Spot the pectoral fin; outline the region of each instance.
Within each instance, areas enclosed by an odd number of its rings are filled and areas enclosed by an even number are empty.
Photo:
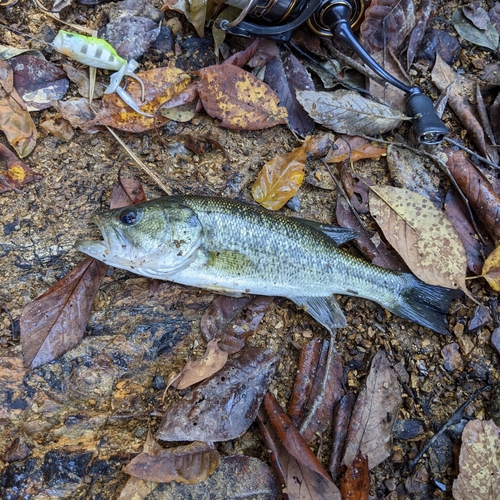
[[[301,307],[328,330],[332,333],[335,328],[342,328],[346,327],[346,319],[334,295],[326,297],[287,297]]]

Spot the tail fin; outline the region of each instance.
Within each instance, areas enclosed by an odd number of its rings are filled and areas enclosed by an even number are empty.
[[[462,292],[459,290],[454,290],[442,287],[430,285],[424,283],[412,275],[406,273],[405,277],[405,285],[398,298],[398,302],[387,309],[395,314],[419,324],[445,336],[450,334],[446,327],[446,317],[451,301],[461,296]]]

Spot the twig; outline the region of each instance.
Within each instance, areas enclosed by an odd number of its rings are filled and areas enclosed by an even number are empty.
[[[476,391],[473,395],[469,397],[465,403],[460,406],[458,410],[457,410],[437,433],[429,440],[415,457],[409,463],[409,471],[412,472],[418,462],[427,451],[446,430],[452,425],[459,423],[462,418],[463,412],[467,406],[483,392],[491,387],[488,385]]]
[[[444,140],[473,156],[479,160],[494,168],[499,169],[500,169],[500,166],[483,157],[466,147],[448,137],[445,137]]]
[[[106,127],[111,134],[124,149],[127,153],[138,166],[151,177],[166,194],[170,195],[171,191],[152,170],[143,163],[135,154],[120,138],[110,127],[106,126]]]

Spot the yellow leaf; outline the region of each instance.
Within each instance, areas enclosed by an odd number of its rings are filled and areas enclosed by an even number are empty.
[[[297,192],[304,178],[304,170],[306,159],[306,153],[310,136],[304,142],[301,147],[293,149],[290,153],[277,155],[274,159],[264,165],[257,178],[251,190],[253,198],[260,204],[266,208],[272,210],[277,210],[284,206]]]
[[[465,279],[467,264],[466,254],[461,239],[451,223],[441,211],[437,209],[429,199],[408,189],[389,186],[371,186],[369,202],[370,210],[388,241],[392,245],[415,275],[426,283],[454,289],[459,288],[470,296],[465,283]]]
[[[236,66],[229,64],[212,66],[199,70],[200,80],[198,84],[199,94],[206,112],[211,116],[221,120],[221,126],[236,130],[258,130],[286,123],[288,118],[288,114],[285,108],[278,106],[279,99],[271,88],[251,74]]]
[[[482,271],[482,276],[485,278],[492,289],[500,293],[500,245],[488,256],[484,263]]]
[[[142,111],[153,115],[159,106],[184,90],[190,82],[190,76],[175,67],[162,67],[136,74],[144,82],[145,92],[145,99],[141,102],[141,88],[138,82],[130,78],[126,90],[131,95]],[[85,127],[91,127],[97,125],[106,125],[118,129],[137,133],[154,129],[154,118],[140,115],[134,111],[116,94],[107,94],[103,96],[102,106],[94,120],[87,123]],[[161,116],[157,116],[157,125],[163,125],[167,120]]]

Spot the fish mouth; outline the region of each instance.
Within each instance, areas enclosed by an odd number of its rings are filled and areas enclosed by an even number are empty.
[[[76,249],[90,256],[104,261],[110,255],[111,243],[111,239],[109,234],[106,230],[98,214],[96,214],[90,218],[89,223],[97,226],[101,233],[103,240],[92,240],[88,239],[82,240],[77,240],[74,245]]]

